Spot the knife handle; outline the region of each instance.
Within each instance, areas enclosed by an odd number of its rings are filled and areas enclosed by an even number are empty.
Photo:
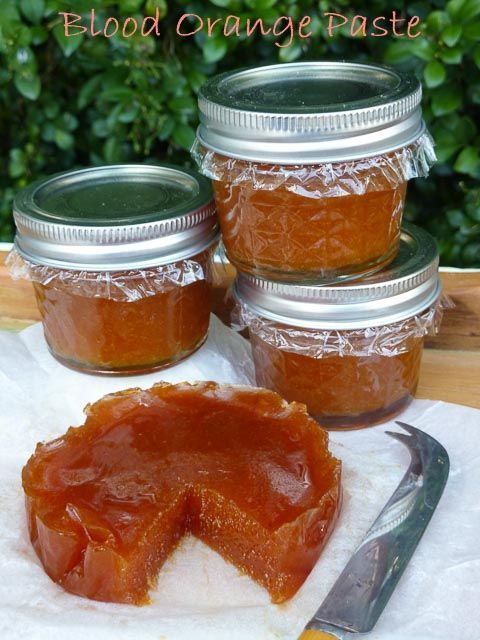
[[[305,630],[301,635],[298,640],[338,640],[338,637],[326,632],[315,630]]]

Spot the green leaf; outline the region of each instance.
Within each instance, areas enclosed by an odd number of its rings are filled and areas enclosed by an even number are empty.
[[[441,163],[447,162],[459,149],[460,145],[453,143],[449,145],[442,145],[436,141],[436,145],[435,149],[438,162]]]
[[[446,77],[446,71],[444,67],[440,62],[436,61],[432,61],[427,64],[424,71],[424,76],[427,87],[433,88],[443,84]]]
[[[133,92],[131,88],[126,87],[118,85],[115,85],[109,88],[108,88],[102,92],[102,99],[114,102],[121,102],[125,103],[130,101],[133,97]]]
[[[435,122],[432,130],[434,138],[436,142],[436,151],[438,159],[440,163],[446,162],[449,158],[459,151],[462,147],[468,145],[477,134],[476,126],[472,119],[466,116],[461,117],[456,114],[451,114],[440,118]]]
[[[469,210],[469,214],[472,219],[476,222],[480,222],[480,205],[476,208],[472,208],[474,209]]]
[[[463,30],[463,35],[465,39],[471,41],[476,42],[480,41],[480,21],[476,21],[465,26]]]
[[[16,42],[17,48],[24,47],[28,47],[32,42],[32,32],[31,28],[24,24],[19,23],[12,31],[11,35]]]
[[[41,133],[41,138],[46,142],[54,142],[56,129],[54,125],[50,122],[46,122],[42,128]]]
[[[192,97],[188,96],[179,96],[170,100],[168,103],[169,108],[174,112],[184,114],[186,115],[195,114],[197,109],[197,103]]]
[[[16,0],[1,0],[0,5],[0,24],[3,26],[9,25],[9,24],[19,20],[19,15],[18,10],[16,4]]]
[[[55,39],[61,48],[65,56],[69,57],[79,48],[82,43],[84,39],[84,35],[80,33],[75,35],[66,36],[64,30],[63,22],[62,24],[58,24],[53,27],[53,34]]]
[[[454,209],[452,210],[447,210],[446,215],[448,221],[450,225],[454,228],[460,228],[464,222],[465,216],[464,212],[458,209]]]
[[[480,104],[480,82],[473,85],[470,85],[468,89],[468,94],[472,102],[472,103],[477,105]]]
[[[478,45],[477,45],[473,53],[473,58],[477,67],[480,69],[480,44]]]
[[[177,145],[187,150],[190,150],[194,142],[195,138],[195,131],[189,125],[183,124],[179,124],[174,127],[173,133],[173,138]]]
[[[12,76],[12,74],[7,69],[3,68],[3,70],[0,66],[0,86],[9,84],[11,80]]]
[[[441,163],[445,162],[460,149],[462,145],[462,141],[458,139],[458,136],[446,126],[445,121],[448,123],[449,117],[440,119],[433,130],[434,137],[436,144],[436,154],[439,162]]]
[[[120,104],[116,104],[114,108],[110,110],[107,119],[107,124],[109,131],[113,131],[119,120],[120,115],[123,109],[123,104],[119,103]]]
[[[135,12],[139,10],[144,0],[119,0],[119,7],[121,12],[126,15],[130,15]]]
[[[411,48],[412,54],[421,59],[427,62],[433,60],[436,52],[436,50],[431,42],[426,38],[419,37],[409,41]]]
[[[171,135],[175,127],[175,120],[170,116],[164,116],[162,123],[159,128],[157,134],[159,140],[167,140]]]
[[[462,12],[463,23],[468,23],[472,19],[480,14],[480,3],[476,0],[467,0],[464,5]]]
[[[44,109],[44,113],[47,118],[52,119],[56,118],[58,116],[60,109],[58,102],[54,101],[55,100],[50,100],[45,104]]]
[[[217,62],[222,59],[225,55],[227,51],[227,45],[226,38],[211,38],[205,41],[203,48],[203,56],[205,61],[209,63]]]
[[[468,146],[463,149],[456,159],[454,166],[455,171],[475,176],[480,168],[480,152],[478,148],[472,146]]]
[[[77,129],[78,125],[78,119],[72,114],[68,112],[64,112],[58,120],[58,125],[59,123],[61,128],[67,131],[73,131]]]
[[[56,129],[55,131],[54,140],[58,147],[64,151],[72,148],[74,144],[74,139],[73,135],[69,132],[61,129]]]
[[[465,216],[464,222],[460,228],[461,234],[465,236],[470,237],[477,239],[479,236],[480,229],[480,225],[476,224],[474,220],[470,219],[470,217]]]
[[[451,128],[457,140],[464,144],[470,142],[476,135],[477,131],[476,126],[474,122],[470,117],[466,116],[458,116],[449,116],[448,121],[452,121],[451,124]]]
[[[193,70],[187,73],[188,81],[192,89],[197,94],[199,90],[203,85],[206,82],[207,76],[199,71]]]
[[[299,42],[295,42],[290,46],[281,48],[279,53],[279,57],[280,61],[285,62],[292,62],[296,60],[301,57],[303,51],[302,47]]]
[[[118,118],[119,121],[123,123],[130,123],[134,121],[137,117],[139,113],[139,105],[133,101],[131,104],[126,106],[127,107],[122,107],[122,110]]]
[[[462,60],[463,54],[462,50],[458,46],[450,49],[446,49],[440,53],[440,58],[445,64],[449,64],[456,65],[460,64]]]
[[[245,0],[248,7],[256,11],[261,11],[273,7],[277,2],[277,0]]]
[[[427,25],[430,31],[438,33],[442,31],[446,27],[449,22],[449,18],[447,14],[443,11],[438,10],[430,13],[427,18]]]
[[[17,72],[14,77],[14,84],[17,90],[26,98],[33,101],[38,99],[41,91],[41,83],[38,75],[29,73]]]
[[[418,38],[411,40],[413,39],[398,40],[388,46],[385,56],[385,61],[390,64],[397,64],[410,61],[413,55],[427,62],[432,60],[435,54],[435,50],[430,42],[425,38]]]
[[[455,111],[461,107],[462,103],[462,98],[458,87],[451,85],[445,85],[433,91],[432,100],[432,111],[435,116],[441,116]]]
[[[480,264],[480,243],[474,243],[466,246],[462,253],[462,258],[468,265],[477,266],[477,268]]]
[[[121,161],[121,148],[118,140],[114,137],[110,137],[105,143],[103,151],[106,162],[113,164]]]
[[[227,8],[228,7],[232,4],[232,0],[210,0],[210,2],[216,6],[223,8]]]
[[[449,0],[446,7],[448,13],[452,18],[456,18],[460,13],[465,3],[465,0]]]
[[[93,122],[92,129],[94,135],[99,138],[106,138],[109,134],[109,130],[107,120],[102,118],[99,118]]]
[[[45,8],[45,0],[20,0],[20,7],[23,14],[31,23],[35,24],[39,24],[44,14]]]
[[[34,54],[30,47],[19,47],[15,52],[14,58],[12,62],[12,68],[17,71],[24,73],[27,69],[29,74],[35,74],[36,70],[36,62]]]
[[[25,154],[22,149],[16,148],[10,149],[9,156],[8,173],[11,178],[16,179],[22,176],[26,173],[26,159]]]
[[[406,40],[397,40],[389,45],[386,51],[385,56],[385,62],[392,64],[398,64],[410,60],[412,56],[412,51],[410,42]]]
[[[168,6],[166,0],[147,0],[145,7],[145,14],[151,16],[155,16],[157,10],[158,8],[159,18],[162,19],[168,14]]]
[[[91,103],[97,95],[100,86],[103,78],[103,74],[99,74],[92,77],[83,85],[78,94],[77,103],[78,108],[81,110]]]
[[[31,40],[33,45],[37,46],[44,43],[48,40],[49,34],[49,30],[42,25],[34,25],[30,30],[31,36]]]
[[[442,32],[441,36],[442,40],[448,47],[452,47],[456,45],[460,38],[462,34],[462,26],[455,24],[454,25],[450,25],[445,28]]]

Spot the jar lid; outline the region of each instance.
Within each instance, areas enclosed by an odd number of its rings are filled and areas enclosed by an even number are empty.
[[[91,271],[109,271],[156,266],[192,257],[210,246],[218,238],[218,226],[210,181],[198,174],[182,168],[166,165],[112,165],[85,169],[59,174],[33,184],[20,193],[14,201],[14,216],[17,228],[15,246],[22,256],[33,263],[61,268]]]
[[[384,66],[346,62],[331,62],[323,61],[284,64],[260,67],[225,73],[209,80],[200,90],[199,103],[201,124],[198,130],[198,141],[207,148],[229,157],[262,162],[289,164],[353,160],[389,152],[411,144],[419,138],[426,129],[421,116],[421,86],[417,78]]]
[[[309,286],[272,282],[244,273],[239,273],[235,282],[234,292],[237,299],[248,307],[255,314],[280,323],[305,328],[332,329],[354,329],[380,326],[403,320],[419,314],[431,306],[439,298],[441,287],[438,272],[438,253],[434,239],[425,231],[407,222],[402,229],[399,254],[392,264],[374,275],[334,286]]]

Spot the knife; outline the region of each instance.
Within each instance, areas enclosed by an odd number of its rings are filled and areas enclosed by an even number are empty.
[[[364,539],[349,561],[316,613],[306,626],[299,640],[327,640],[334,639],[345,640],[355,633],[366,633],[372,630],[393,592],[424,532],[442,495],[449,474],[449,456],[441,444],[423,431],[402,422],[395,422],[409,434],[387,431],[386,433],[406,445],[411,455],[411,460],[408,470],[395,491],[367,533]]]

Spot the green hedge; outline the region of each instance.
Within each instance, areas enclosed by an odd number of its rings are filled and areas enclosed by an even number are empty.
[[[409,190],[407,215],[432,231],[439,241],[444,265],[480,266],[480,0],[436,0],[412,2],[324,0],[219,0],[189,2],[158,0],[74,0],[0,0],[0,121],[1,125],[0,216],[0,240],[12,238],[11,202],[15,192],[39,176],[77,166],[154,158],[187,163],[197,121],[196,92],[207,77],[220,70],[281,60],[336,58],[382,61],[419,74],[425,87],[424,115],[436,140],[439,163],[428,180],[416,180]],[[184,12],[219,18],[231,14],[261,18],[270,23],[280,15],[313,15],[313,37],[307,41],[295,41],[289,48],[280,48],[267,38],[206,37],[180,38],[174,33],[177,20]],[[345,31],[332,38],[327,37],[323,12],[349,13],[349,6],[370,16],[389,15],[393,9],[406,5],[408,14],[421,16],[424,34],[417,38],[370,37],[354,39]],[[59,11],[84,12],[95,8],[99,18],[112,15],[141,17],[153,13],[158,5],[161,15],[161,36],[144,38],[65,37]]]

